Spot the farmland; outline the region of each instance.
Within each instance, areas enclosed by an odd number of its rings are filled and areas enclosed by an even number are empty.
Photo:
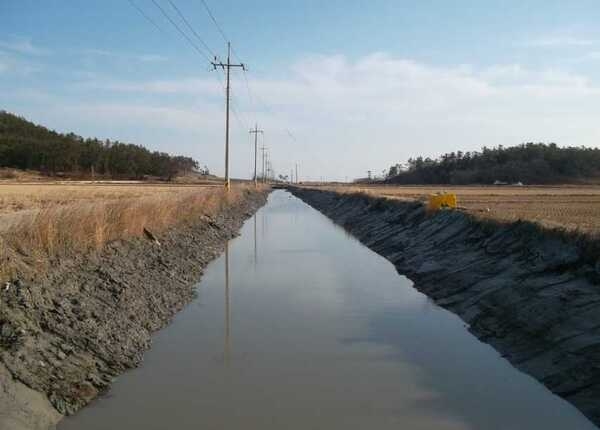
[[[10,182],[0,183],[0,215],[17,212],[24,210],[41,209],[56,206],[94,201],[110,201],[144,197],[173,195],[219,185],[218,183],[201,185],[171,184],[157,184],[137,182],[107,182],[103,183],[81,182],[46,182],[36,183],[18,183]]]
[[[459,208],[478,217],[510,222],[521,220],[533,221],[549,228],[561,228],[588,233],[600,233],[600,186],[528,186],[524,187],[510,186],[422,186],[355,185],[351,186],[337,186],[332,189],[341,192],[362,192],[372,195],[404,200],[418,200],[425,201],[429,195],[439,192],[457,193]]]
[[[243,184],[234,184],[230,193],[226,193],[221,185],[179,185],[136,183],[56,183],[48,182],[27,184],[19,183],[0,183],[0,255],[10,263],[2,265],[0,276],[9,276],[19,267],[45,261],[49,258],[102,248],[107,243],[115,240],[144,236],[144,230],[159,233],[169,228],[204,217],[213,217],[233,203],[242,199],[248,186]]]

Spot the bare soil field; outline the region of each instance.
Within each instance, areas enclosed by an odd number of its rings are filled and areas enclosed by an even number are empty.
[[[488,218],[505,222],[524,220],[535,222],[549,228],[563,228],[570,231],[574,230],[586,233],[600,233],[600,186],[595,185],[585,186],[476,186],[421,186],[354,185],[348,186],[324,187],[341,192],[362,192],[372,195],[404,200],[426,200],[429,195],[441,192],[456,193],[460,209],[483,218]]]

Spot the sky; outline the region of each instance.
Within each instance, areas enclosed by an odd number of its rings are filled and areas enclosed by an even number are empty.
[[[225,98],[223,72],[213,71],[208,61],[215,55],[226,59],[225,38],[232,41],[235,62],[243,62],[248,70],[232,69],[231,164],[233,177],[251,177],[253,170],[253,137],[247,132],[256,123],[265,133],[258,138],[268,149],[276,173],[288,175],[297,162],[301,180],[344,180],[380,173],[393,164],[421,155],[436,157],[446,152],[479,150],[482,146],[510,146],[530,141],[555,143],[562,146],[598,146],[600,137],[600,4],[597,0],[565,1],[540,0],[470,1],[335,0],[277,1],[205,0],[225,36],[216,28],[201,0],[171,0],[196,33],[188,28],[168,0],[154,0],[199,49],[192,47],[151,0],[0,0],[0,108],[61,132],[141,144],[151,149],[192,156],[216,174],[224,173]]]

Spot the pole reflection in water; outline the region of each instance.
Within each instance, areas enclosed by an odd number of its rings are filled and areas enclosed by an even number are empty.
[[[253,221],[254,245],[254,266],[256,272],[256,270],[258,265],[257,254],[257,228],[256,213],[253,217]]]
[[[229,242],[227,242],[225,250],[225,333],[224,356],[224,362],[227,367],[230,363],[231,349],[231,342],[230,323],[231,319],[230,310],[230,295],[229,272]]]

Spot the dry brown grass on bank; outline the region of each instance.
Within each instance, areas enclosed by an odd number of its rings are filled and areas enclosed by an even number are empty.
[[[551,229],[562,229],[587,234],[600,234],[600,186],[527,186],[523,187],[507,186],[410,186],[372,185],[358,186],[347,186],[325,187],[340,192],[361,192],[370,195],[405,200],[416,200],[425,201],[430,194],[443,191],[457,194],[459,206],[465,211],[477,217],[501,222],[530,221]]]
[[[143,236],[144,227],[154,233],[159,233],[171,227],[191,222],[205,216],[212,217],[228,206],[243,198],[248,190],[247,186],[237,185],[228,193],[221,187],[172,187],[169,192],[158,192],[131,197],[79,199],[66,204],[61,201],[39,207],[0,216],[0,258],[3,263],[0,269],[0,279],[7,279],[15,275],[16,271],[39,270],[50,259],[74,253],[101,249],[107,243],[115,240]],[[126,195],[135,191],[123,189]],[[94,196],[95,190],[88,190]]]

